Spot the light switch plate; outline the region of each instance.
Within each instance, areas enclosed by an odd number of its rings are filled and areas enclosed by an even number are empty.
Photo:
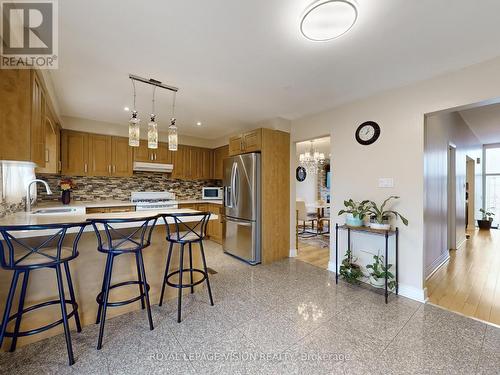
[[[393,188],[394,186],[394,179],[392,178],[379,178],[378,183],[378,187],[381,188]]]

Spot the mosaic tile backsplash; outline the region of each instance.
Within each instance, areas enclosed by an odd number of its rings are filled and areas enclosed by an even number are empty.
[[[83,201],[108,200],[118,200],[129,201],[131,192],[134,191],[169,191],[175,193],[178,200],[191,199],[201,199],[202,195],[202,187],[207,186],[221,186],[221,181],[215,180],[192,180],[194,181],[173,179],[168,175],[164,173],[142,172],[135,172],[132,177],[76,177],[53,175],[38,175],[37,177],[41,179],[46,180],[54,194],[52,195],[47,195],[42,185],[38,183],[38,201],[56,201],[60,200],[60,191],[58,184],[61,178],[71,178],[77,187],[71,193],[72,200]]]

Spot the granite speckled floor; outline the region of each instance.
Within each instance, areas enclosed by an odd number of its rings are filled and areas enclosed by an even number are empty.
[[[170,301],[162,307],[153,306],[155,329],[149,332],[145,312],[140,310],[107,321],[103,348],[99,352],[95,348],[98,331],[96,326],[84,327],[83,333],[72,333],[76,364],[68,367],[64,339],[61,335],[20,348],[14,353],[0,353],[0,372],[22,374],[137,374],[141,373],[198,374],[435,374],[496,374],[500,366],[500,329],[429,305],[425,305],[400,297],[385,305],[382,296],[343,284],[335,285],[334,275],[323,269],[292,259],[265,266],[250,267],[222,253],[220,247],[210,242],[206,245],[208,265],[219,272],[211,276],[215,306],[209,306],[206,289],[185,299],[182,324],[175,322],[176,302]]]

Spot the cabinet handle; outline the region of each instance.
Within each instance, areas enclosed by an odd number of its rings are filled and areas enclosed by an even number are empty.
[[[116,173],[116,165],[113,165],[113,172]]]
[[[45,150],[45,161],[46,163],[50,162],[49,157],[49,150],[47,147]]]
[[[150,156],[150,160],[153,161],[154,160],[154,156],[153,152]]]
[[[62,162],[60,161],[58,161],[58,171],[61,172],[62,170]]]
[[[155,162],[157,159],[157,155],[155,152],[154,157]]]
[[[87,173],[88,171],[88,167],[86,162],[84,165],[84,172]]]
[[[112,173],[112,166],[110,165],[109,164],[108,169],[109,173]]]

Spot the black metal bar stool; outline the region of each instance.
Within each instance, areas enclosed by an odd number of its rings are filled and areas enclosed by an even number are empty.
[[[14,272],[4,311],[0,333],[0,348],[3,342],[4,337],[12,337],[10,352],[15,350],[18,338],[43,332],[63,323],[69,361],[69,365],[74,364],[74,359],[69,324],[69,318],[74,317],[76,323],[77,331],[81,333],[81,326],[68,262],[78,257],[78,250],[77,246],[84,229],[90,223],[82,222],[81,223],[15,226],[6,226],[0,227],[3,241],[0,241],[0,264],[3,269]],[[29,276],[33,270],[50,268],[55,270],[57,280],[59,299],[39,303],[25,308],[24,304],[27,291]],[[26,331],[19,331],[23,315],[35,310],[56,304],[60,305],[62,318],[42,327]],[[17,311],[14,315],[10,315],[17,284],[21,275],[23,276]],[[70,297],[68,300],[65,296],[61,266],[64,267]],[[14,331],[7,331],[7,324],[15,318]],[[68,313],[66,304],[72,305],[72,310]],[[70,229],[76,236],[67,236]]]
[[[165,288],[165,284],[178,289],[178,303],[177,322],[181,322],[182,288],[190,288],[192,294],[194,291],[194,286],[200,284],[206,280],[210,302],[213,307],[214,304],[209,279],[203,245],[203,240],[206,235],[207,226],[210,216],[210,212],[199,212],[197,213],[190,213],[168,214],[162,215],[166,225],[167,235],[166,239],[169,243],[169,248],[160,299],[159,306],[162,306]],[[194,242],[199,244],[203,265],[203,270],[193,268],[192,255],[192,245]],[[174,244],[180,245],[179,264],[179,269],[169,273],[170,263]],[[188,244],[189,256],[189,268],[184,268],[184,246]],[[184,272],[190,272],[190,284],[183,284],[183,276]],[[193,282],[193,272],[203,275],[200,280]],[[196,216],[201,218],[198,222],[184,222],[187,220]],[[173,275],[178,275],[178,282],[174,283],[169,280]],[[170,224],[175,224],[175,231],[170,229]]]
[[[100,327],[97,349],[101,349],[107,308],[121,306],[135,302],[140,300],[142,309],[146,308],[149,322],[150,330],[154,330],[149,299],[150,286],[147,282],[144,265],[142,251],[151,244],[151,236],[158,218],[158,215],[149,217],[120,219],[91,219],[92,224],[98,240],[98,251],[108,254],[103,279],[101,292],[97,295],[96,300],[99,305],[96,322]],[[126,281],[111,285],[112,272],[114,259],[118,256],[123,254],[133,254],[135,257],[138,276],[138,280]],[[130,299],[123,301],[109,302],[109,293],[111,289],[122,287],[128,285],[138,285],[139,289],[139,295]],[[101,235],[100,231],[104,231],[105,237]]]

